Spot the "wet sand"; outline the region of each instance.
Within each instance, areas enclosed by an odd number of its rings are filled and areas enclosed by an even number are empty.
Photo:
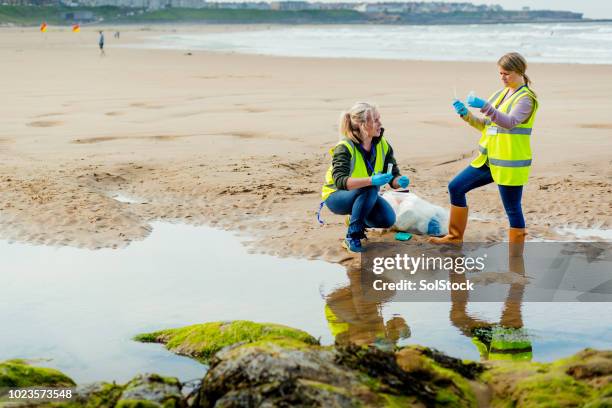
[[[327,151],[337,140],[336,122],[340,111],[362,100],[376,103],[402,171],[412,179],[412,190],[422,198],[447,207],[447,182],[475,156],[479,135],[456,116],[450,105],[455,84],[461,94],[473,90],[486,97],[499,87],[495,63],[383,61],[347,59],[285,58],[214,53],[118,48],[118,44],[139,42],[142,37],[167,33],[171,28],[123,28],[120,42],[107,30],[107,57],[98,56],[96,29],[87,27],[80,34],[50,30],[45,37],[35,29],[1,29],[0,39],[2,124],[0,139],[0,239],[41,244],[96,248],[123,247],[150,234],[153,220],[167,220],[243,231],[254,238],[250,247],[257,252],[343,262],[351,259],[339,245],[344,232],[343,219],[324,210],[325,227],[318,226],[315,215],[320,199],[320,187],[330,160]],[[534,162],[532,176],[524,194],[523,207],[532,239],[570,239],[554,231],[561,226],[612,229],[610,135],[612,124],[609,114],[612,66],[535,64],[528,69],[541,104],[533,138]],[[468,225],[467,241],[492,241],[506,239],[507,222],[496,187],[492,185],[469,194],[470,210],[479,218]],[[371,233],[373,240],[393,240],[392,233]],[[118,194],[137,202],[122,202],[112,198]]]

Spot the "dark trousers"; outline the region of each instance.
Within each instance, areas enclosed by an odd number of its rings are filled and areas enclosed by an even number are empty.
[[[341,215],[351,214],[349,230],[352,228],[358,230],[365,227],[378,228],[390,228],[395,222],[395,214],[389,203],[384,199],[378,195],[379,188],[374,186],[370,186],[352,190],[337,190],[330,195],[325,202],[327,206],[333,213]]]
[[[488,166],[484,165],[479,168],[475,168],[470,165],[462,171],[449,183],[448,188],[452,205],[460,207],[467,207],[466,193],[474,189],[494,182]],[[517,228],[525,228],[525,222],[521,205],[523,186],[508,186],[498,185],[499,191],[502,201],[504,207],[509,220],[510,227]]]

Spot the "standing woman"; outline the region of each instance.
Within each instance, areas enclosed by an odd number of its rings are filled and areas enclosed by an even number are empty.
[[[387,183],[394,188],[406,188],[409,183],[408,177],[401,175],[393,155],[393,149],[382,135],[383,131],[379,111],[372,105],[364,102],[355,104],[348,112],[341,113],[339,128],[340,132],[340,140],[330,152],[332,156],[332,165],[327,171],[322,191],[322,200],[334,214],[350,215],[348,230],[343,245],[351,252],[364,252],[360,240],[365,238],[365,228],[390,228],[395,222],[395,214],[393,209],[378,193],[380,187]],[[386,173],[389,164],[393,165],[391,173]]]
[[[468,219],[468,210],[465,193],[494,181],[498,186],[501,198],[510,224],[509,239],[512,244],[524,242],[526,233],[521,204],[523,186],[527,183],[532,161],[530,142],[532,130],[538,106],[536,94],[529,87],[531,81],[526,74],[527,64],[523,56],[517,53],[508,53],[500,58],[497,64],[503,88],[495,93],[486,101],[470,94],[466,100],[470,107],[479,108],[485,118],[474,117],[460,100],[455,100],[453,106],[462,119],[482,133],[479,143],[479,155],[471,164],[454,178],[448,185],[451,204],[449,228],[449,234],[440,238],[429,238],[431,243],[442,244],[447,243],[458,244],[462,242]]]

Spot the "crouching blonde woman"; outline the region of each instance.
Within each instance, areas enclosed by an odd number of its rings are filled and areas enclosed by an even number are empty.
[[[364,102],[355,104],[350,110],[341,114],[339,126],[340,140],[330,152],[332,156],[332,164],[325,175],[325,183],[322,189],[322,199],[333,213],[341,215],[351,215],[346,236],[343,245],[351,252],[363,252],[362,239],[366,238],[365,228],[390,228],[395,222],[395,213],[391,207],[378,193],[381,186],[388,184],[394,188],[406,188],[409,183],[408,177],[401,175],[393,154],[393,149],[384,137],[379,112],[375,106]],[[392,165],[391,173],[387,173],[388,165]]]
[[[466,193],[476,188],[495,182],[498,186],[501,199],[509,221],[509,243],[523,243],[526,235],[525,222],[521,205],[523,187],[527,182],[531,167],[532,157],[530,141],[538,105],[536,94],[530,88],[530,78],[526,75],[527,63],[519,53],[510,53],[501,57],[497,62],[498,70],[503,87],[492,95],[487,101],[470,94],[467,99],[468,106],[479,109],[485,118],[475,117],[460,100],[455,100],[453,106],[462,119],[481,133],[478,149],[481,153],[470,164],[450,182],[448,186],[451,204],[449,234],[441,238],[430,238],[430,242],[438,244],[450,243],[457,244],[462,242],[468,219],[468,208],[466,198]]]

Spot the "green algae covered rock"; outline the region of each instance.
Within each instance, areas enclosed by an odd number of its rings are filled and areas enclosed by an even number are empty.
[[[432,349],[419,346],[410,346],[401,349],[394,354],[400,368],[404,371],[412,374],[422,380],[426,379],[429,388],[435,391],[435,406],[448,407],[478,407],[476,393],[477,389],[471,381],[475,380],[485,369],[483,365],[473,362],[459,360]]]
[[[336,353],[334,349],[302,344],[295,349],[294,344],[260,341],[256,343],[228,347],[217,353],[211,361],[209,370],[204,378],[200,392],[195,402],[196,407],[244,407],[267,406],[350,407],[363,405],[368,406],[383,406],[385,400],[376,393],[368,383],[368,376],[336,363]]]
[[[165,377],[155,374],[144,374],[135,377],[124,385],[113,383],[100,382],[78,387],[73,398],[70,402],[57,402],[46,405],[51,408],[185,408],[189,405],[181,392],[182,384],[175,378]]]
[[[76,391],[73,400],[69,403],[62,403],[54,405],[54,407],[66,408],[75,407],[93,408],[97,407],[102,408],[114,408],[121,397],[124,387],[125,386],[114,383],[100,382],[89,384],[83,386],[79,386]]]
[[[459,366],[468,371],[459,360],[444,355],[443,365],[427,355],[428,349],[416,350],[410,358],[414,365],[409,369],[405,369],[398,354],[371,346],[341,345],[326,347],[311,345],[274,342],[263,341],[224,348],[211,359],[209,370],[204,378],[195,406],[201,407],[286,406],[333,407],[352,407],[356,406],[375,407],[477,407],[476,398],[468,380],[456,371]],[[465,363],[478,373],[483,369],[476,363]]]
[[[156,374],[149,374],[147,375],[139,375],[126,384],[119,400],[116,406],[118,408],[134,408],[138,407],[147,408],[152,407],[175,408],[182,408],[187,406],[181,393],[181,383],[175,378],[168,378],[160,376]]]
[[[482,375],[482,380],[490,385],[494,393],[491,405],[495,407],[522,407],[526,408],[539,407],[612,407],[612,351],[599,351],[586,349],[569,358],[550,363],[520,362],[508,362],[491,364],[487,372]]]
[[[16,359],[0,362],[0,388],[52,387],[74,387],[75,384],[73,380],[59,371],[51,368],[37,367],[30,365],[28,361]]]
[[[282,340],[295,341],[300,344],[313,345],[319,344],[317,340],[306,332],[283,325],[267,323],[258,323],[247,321],[233,321],[231,322],[217,322],[207,323],[137,335],[134,339],[143,342],[152,342],[165,344],[168,350],[183,355],[193,357],[205,362],[210,359],[213,355],[224,347],[236,344],[252,343],[263,340]]]

